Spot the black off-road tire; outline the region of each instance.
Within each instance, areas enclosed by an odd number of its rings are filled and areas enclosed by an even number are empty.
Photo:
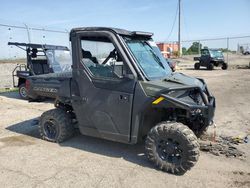
[[[21,99],[28,100],[29,96],[28,98],[28,92],[25,86],[25,83],[23,83],[19,85],[19,97],[20,95]]]
[[[198,160],[199,156],[199,144],[197,138],[191,130],[186,126],[181,123],[173,122],[161,122],[151,129],[147,136],[145,144],[145,150],[147,158],[157,166],[160,170],[168,172],[175,174],[180,175],[184,174],[187,170],[189,170],[195,165]]]
[[[228,64],[227,63],[223,63],[221,68],[223,69],[221,70],[227,70],[228,66]]]
[[[42,139],[52,142],[55,142],[60,143],[68,139],[73,136],[74,132],[74,127],[72,123],[71,115],[63,110],[58,108],[44,112],[41,116],[38,127]]]
[[[196,130],[194,132],[197,138],[201,138],[202,136],[206,135],[208,128],[208,126],[204,127],[200,128],[202,129]]]
[[[199,64],[198,62],[194,64],[194,68],[195,70],[199,70],[200,68],[200,62]]]
[[[213,70],[214,68],[214,64],[213,63],[209,63],[207,66],[208,71],[209,70]]]

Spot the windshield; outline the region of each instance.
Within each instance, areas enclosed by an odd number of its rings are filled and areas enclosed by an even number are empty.
[[[159,49],[155,43],[152,40],[138,39],[125,38],[125,41],[135,58],[136,59],[139,66],[146,75],[150,80],[155,79],[164,78],[172,72],[170,67],[165,59],[162,55]]]
[[[54,70],[52,71],[56,73],[61,72],[66,72],[71,70],[72,61],[71,58],[70,51],[66,50],[46,50],[46,56],[47,56],[50,67]]]
[[[223,56],[222,51],[214,50],[210,50],[211,57],[218,58],[222,58]]]

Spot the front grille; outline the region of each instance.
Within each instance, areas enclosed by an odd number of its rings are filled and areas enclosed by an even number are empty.
[[[204,104],[202,98],[201,94],[200,94],[199,90],[195,89],[190,91],[189,92],[189,97],[198,105],[203,105]]]

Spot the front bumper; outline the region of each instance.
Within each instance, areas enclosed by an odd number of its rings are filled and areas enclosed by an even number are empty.
[[[167,89],[168,91],[185,90],[192,90],[196,89],[199,90],[200,95],[202,99],[202,105],[190,104],[182,101],[170,96],[167,94],[161,94],[161,96],[165,98],[165,100],[171,103],[172,103],[173,106],[183,109],[187,110],[188,114],[188,116],[190,116],[195,113],[197,113],[203,117],[205,126],[211,125],[212,124],[215,112],[216,104],[215,97],[211,95],[207,88],[207,87],[204,83],[204,87],[202,90],[200,87],[196,86],[189,86],[177,88],[171,88]]]

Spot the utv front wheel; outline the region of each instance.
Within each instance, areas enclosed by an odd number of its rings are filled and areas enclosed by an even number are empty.
[[[181,123],[173,122],[167,123],[169,122],[161,122],[151,129],[147,136],[145,146],[146,154],[147,158],[151,161],[160,169],[167,172],[180,175],[185,173],[186,171],[191,169],[195,164],[198,160],[199,154],[199,145],[196,137],[192,131],[186,126]]]
[[[53,142],[57,142],[59,143],[64,141],[72,136],[74,132],[74,127],[71,120],[70,114],[61,109],[53,109],[43,113],[42,115],[38,126],[40,134],[42,138],[42,139]]]
[[[209,63],[207,66],[208,71],[209,70],[213,70],[214,68],[214,64],[213,63]]]

